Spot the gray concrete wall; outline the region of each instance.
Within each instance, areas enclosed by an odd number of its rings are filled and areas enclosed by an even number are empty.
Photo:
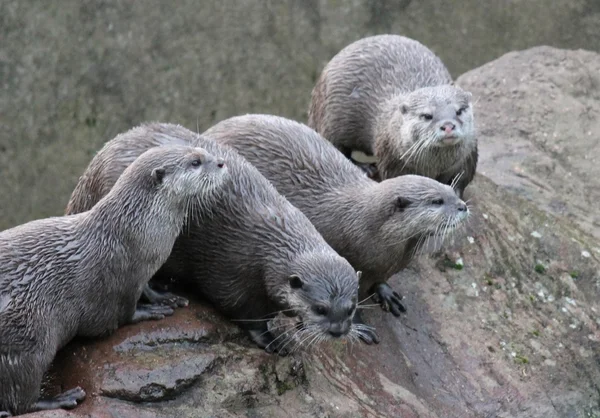
[[[311,87],[326,61],[343,46],[363,36],[387,32],[400,33],[419,39],[440,55],[455,76],[510,51],[542,44],[568,48],[600,49],[600,2],[592,0],[513,0],[411,1],[271,0],[93,1],[1,0],[0,5],[0,145],[0,230],[39,217],[61,214],[77,179],[97,149],[107,140],[145,120],[178,122],[192,129],[204,130],[214,122],[239,113],[256,112],[274,113],[304,121]]]

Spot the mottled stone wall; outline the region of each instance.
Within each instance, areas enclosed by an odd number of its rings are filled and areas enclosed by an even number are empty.
[[[130,1],[88,1],[4,0],[0,2],[0,156],[0,230],[39,217],[61,214],[75,182],[96,150],[114,135],[146,120],[168,121],[203,130],[214,122],[239,113],[267,112],[304,120],[311,88],[323,64],[344,45],[365,35],[388,32],[402,33],[420,40],[440,55],[455,75],[482,64],[507,51],[542,44],[571,48],[600,49],[600,3],[592,0],[556,0],[549,8],[547,0],[480,1],[443,2],[436,0],[409,1],[274,0]]]

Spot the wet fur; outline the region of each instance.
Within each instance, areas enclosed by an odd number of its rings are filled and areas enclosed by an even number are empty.
[[[383,281],[406,266],[418,248],[432,232],[442,234],[454,229],[462,220],[456,209],[457,205],[464,205],[451,187],[429,178],[411,175],[388,179],[379,183],[368,178],[333,146],[308,126],[282,117],[267,115],[244,115],[222,121],[203,133],[221,143],[233,147],[254,166],[295,206],[305,214],[330,245],[356,269],[362,271],[360,299],[366,297],[375,283]],[[441,198],[446,202],[441,206],[432,205],[432,201]]]
[[[460,174],[460,180],[456,185],[460,195],[473,178],[476,170],[478,152],[473,123],[473,110],[470,101],[470,94],[455,86],[450,86],[452,78],[441,60],[429,49],[417,41],[397,35],[377,35],[359,40],[342,49],[324,68],[312,92],[308,125],[334,144],[348,158],[354,149],[369,155],[377,155],[379,176],[384,179],[405,174],[416,174],[430,177],[448,185]],[[422,135],[423,125],[418,119],[418,110],[434,103],[446,103],[455,104],[467,100],[470,108],[461,119],[464,136],[460,149],[450,149],[434,148],[429,144],[421,149],[420,160],[409,159],[409,150]],[[407,103],[409,111],[405,116],[400,110]]]
[[[280,310],[292,309],[301,313],[309,309],[312,302],[334,300],[351,303],[356,301],[358,286],[356,273],[349,263],[333,251],[302,212],[293,206],[251,165],[231,148],[220,145],[204,136],[200,136],[179,125],[153,123],[143,125],[118,136],[107,144],[94,158],[74,192],[68,207],[70,211],[83,211],[88,209],[112,186],[113,180],[137,154],[152,146],[179,143],[199,144],[210,152],[227,160],[230,175],[220,197],[210,209],[204,222],[197,220],[188,224],[176,242],[170,258],[157,274],[157,278],[171,278],[189,283],[224,314],[252,333],[266,328],[266,320],[273,317]],[[289,287],[288,278],[294,274],[300,275],[306,286],[302,291],[295,291]],[[313,323],[306,315],[304,320]]]
[[[189,200],[202,191],[198,179],[206,173],[184,169],[182,165],[190,155],[202,155],[191,147],[179,147],[172,150],[153,150],[140,157],[120,178],[111,192],[88,212],[75,215],[36,220],[0,233],[0,410],[20,415],[31,410],[38,399],[42,377],[59,349],[76,336],[95,337],[109,334],[119,327],[132,321],[142,288],[167,258],[185,220]],[[161,181],[152,174],[156,168],[165,170]]]

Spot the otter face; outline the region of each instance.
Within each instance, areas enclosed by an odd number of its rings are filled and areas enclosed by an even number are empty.
[[[200,197],[209,193],[221,185],[227,172],[224,160],[213,156],[202,148],[181,147],[182,149],[181,155],[175,160],[167,160],[160,166],[153,169],[151,175],[153,180],[156,185],[164,186],[168,190],[174,194],[185,197]]]
[[[459,146],[464,142],[470,142],[474,140],[474,119],[470,93],[451,85],[440,85],[442,86],[429,87],[418,89],[409,94],[400,105],[400,112],[402,116],[401,137],[408,142],[403,144],[403,148],[411,147],[416,155],[418,150],[428,149],[429,147],[446,148]]]
[[[352,331],[352,321],[357,305],[358,288],[360,273],[355,272],[348,262],[336,254],[312,252],[301,256],[294,267],[294,273],[288,277],[288,301],[302,321],[302,335],[299,335],[299,344],[305,338],[310,342],[310,336],[314,337],[315,341],[346,336]]]
[[[383,181],[381,185],[386,188],[386,194],[390,200],[385,206],[385,218],[380,228],[384,241],[390,246],[405,245],[407,240],[412,238],[417,239],[419,244],[429,237],[433,236],[443,238],[451,233],[469,217],[469,210],[465,202],[460,199],[453,188],[426,177],[414,175],[405,175]]]

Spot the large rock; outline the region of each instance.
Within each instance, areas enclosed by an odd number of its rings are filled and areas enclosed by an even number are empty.
[[[600,199],[600,55],[594,52],[561,50],[549,47],[537,47],[525,51],[509,53],[498,59],[461,76],[457,81],[461,86],[472,91],[476,102],[476,114],[481,146],[479,171],[510,190],[523,196],[537,205],[560,216],[572,218],[582,229],[600,239],[600,209],[597,204]],[[592,250],[596,252],[600,250],[595,246]]]
[[[542,44],[573,48],[600,49],[600,16],[598,2],[590,0],[554,0],[549,8],[547,0],[464,0],[459,2],[370,0],[342,1],[313,0],[251,1],[223,0],[142,1],[116,0],[106,1],[84,0],[1,0],[0,5],[0,121],[0,193],[1,197],[0,230],[36,218],[61,214],[75,183],[96,150],[107,140],[141,122],[151,120],[174,122],[202,131],[223,118],[246,112],[267,112],[304,120],[313,83],[326,62],[345,45],[364,36],[388,32],[405,34],[423,42],[439,54],[455,76],[510,51]]]

